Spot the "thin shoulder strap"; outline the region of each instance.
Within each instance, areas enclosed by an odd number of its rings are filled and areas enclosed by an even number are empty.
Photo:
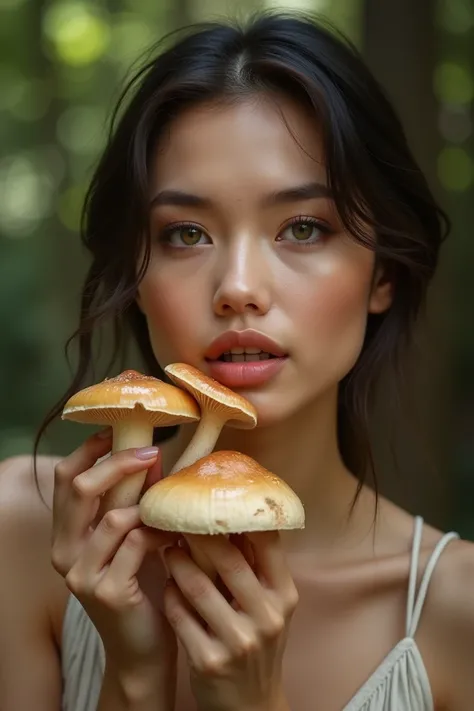
[[[415,523],[409,581],[407,606],[406,615],[406,637],[412,637],[415,635],[421,615],[429,584],[433,573],[441,554],[448,543],[452,540],[460,538],[458,533],[452,532],[447,533],[439,540],[428,561],[422,578],[417,597],[416,594],[416,588],[418,569],[423,527],[423,518],[418,515],[415,519]]]

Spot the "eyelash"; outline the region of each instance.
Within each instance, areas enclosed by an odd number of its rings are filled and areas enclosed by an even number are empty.
[[[295,224],[302,224],[311,225],[317,228],[320,232],[322,237],[326,237],[334,232],[329,226],[313,217],[305,216],[301,215],[293,218],[284,226],[280,233],[289,227]],[[180,222],[169,226],[163,229],[158,236],[159,242],[166,243],[167,238],[175,231],[186,227],[195,228],[201,232],[206,233],[199,225],[189,222]],[[318,239],[314,241],[297,241],[291,243],[296,244],[302,247],[312,247],[321,240]],[[176,249],[191,249],[201,245],[185,245],[182,247],[176,247]]]
[[[328,236],[334,232],[328,225],[313,217],[301,215],[293,218],[285,225],[281,231],[282,232],[294,224],[304,224],[313,226],[317,228],[321,234],[320,238],[314,241],[305,241],[299,242],[297,240],[291,244],[299,244],[300,246],[307,247],[313,246],[319,242],[323,238]]]

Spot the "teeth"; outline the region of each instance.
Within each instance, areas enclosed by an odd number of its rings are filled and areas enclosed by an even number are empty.
[[[234,348],[231,352],[227,352],[223,354],[220,359],[226,362],[244,362],[266,360],[271,358],[270,354],[265,352],[260,351],[244,352],[240,352],[236,353]]]
[[[246,348],[238,347],[230,350],[229,352],[236,355],[245,354],[258,354],[262,352],[261,349],[256,348],[252,348],[244,347]]]

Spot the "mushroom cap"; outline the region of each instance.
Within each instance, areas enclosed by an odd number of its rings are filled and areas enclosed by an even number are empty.
[[[73,395],[67,402],[63,410],[62,418],[89,424],[97,424],[110,425],[131,416],[133,411],[137,412],[153,426],[168,426],[200,420],[200,411],[197,403],[188,393],[155,377],[144,375],[134,370],[126,370],[119,375],[88,387]]]
[[[228,425],[242,429],[253,429],[257,423],[257,412],[254,406],[245,398],[226,387],[214,379],[206,375],[196,368],[190,365],[182,363],[174,363],[165,367],[165,371],[172,381],[181,387],[185,388],[199,403],[201,410],[213,410],[226,419]]]
[[[152,485],[142,497],[139,506],[141,520],[146,525],[163,530],[199,534],[223,534],[270,530],[304,528],[305,516],[302,502],[288,484],[246,455],[233,451],[216,451]]]

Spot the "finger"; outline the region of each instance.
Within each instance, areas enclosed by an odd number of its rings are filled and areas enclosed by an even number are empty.
[[[174,579],[181,593],[195,611],[225,645],[234,648],[240,645],[242,624],[242,616],[232,608],[209,578],[181,548],[165,550],[165,558],[170,574]]]
[[[152,466],[158,457],[158,450],[143,454],[141,449],[131,448],[117,452],[89,469],[76,476],[72,483],[72,488],[81,495],[90,498],[102,495],[120,481],[125,476],[141,471]],[[143,448],[147,450],[152,448]]]
[[[155,462],[147,472],[147,473],[141,494],[142,495],[154,484],[161,480],[163,478],[162,465],[162,459],[161,450],[160,448],[157,458]]]
[[[126,536],[123,543],[118,550],[111,563],[108,573],[116,585],[123,585],[135,575],[136,575],[143,561],[145,553],[152,552],[157,552],[162,553],[167,547],[171,547],[177,544],[178,534],[155,530],[145,527],[134,529]]]
[[[257,577],[265,583],[270,588],[284,594],[293,588],[294,585],[291,573],[288,566],[278,530],[274,531],[262,531],[245,534],[249,539],[252,545],[255,563],[255,569]]]
[[[255,563],[253,549],[249,539],[245,534],[229,534],[229,540],[235,547],[239,549],[242,554],[252,568],[253,569]]]
[[[286,562],[277,530],[247,534],[252,540],[254,563],[253,570],[240,551],[224,538],[207,536],[203,538],[205,550],[225,584],[234,597],[233,607],[238,611],[239,607],[252,621],[256,629],[267,638],[273,639],[283,631],[286,620],[294,611],[299,600],[298,592]]]
[[[219,658],[223,656],[223,649],[218,640],[212,639],[202,626],[191,606],[175,582],[171,578],[167,583],[164,592],[164,612],[177,637],[186,651],[190,665],[199,671],[209,671],[212,665],[216,665]]]
[[[215,568],[226,587],[234,598],[231,607],[238,612],[240,608],[253,622],[256,628],[263,634],[271,637],[280,632],[287,615],[292,613],[298,601],[298,594],[293,580],[290,573],[281,575],[281,585],[278,580],[273,587],[261,581],[241,552],[228,540],[220,536],[194,536],[195,541],[199,538],[201,546]],[[267,539],[260,531],[254,551],[264,547],[260,545],[260,537]],[[256,555],[256,568],[260,564]],[[266,563],[267,559],[261,554],[262,560]],[[283,565],[286,569],[286,562],[283,557]],[[278,539],[276,545],[281,547]]]
[[[193,538],[200,546],[212,563],[227,589],[242,611],[254,620],[259,627],[265,628],[273,621],[272,606],[266,590],[262,585],[257,576],[242,553],[228,540],[220,536],[193,536]],[[185,536],[191,537],[190,533]]]
[[[89,585],[93,586],[96,580],[101,577],[101,588],[105,593],[129,589],[132,580],[138,572],[143,562],[146,552],[159,551],[160,547],[174,544],[174,537],[166,532],[140,527],[139,505],[122,509],[117,509],[107,513],[92,534],[74,568],[74,575],[81,580],[89,580]]]
[[[125,476],[143,469],[144,461],[135,455],[140,450],[128,449],[117,453],[88,470],[76,476],[70,485],[70,492],[58,517],[55,528],[55,537],[61,539],[63,546],[71,546],[71,549],[77,549],[79,542],[83,539],[94,519],[97,509],[97,501],[100,496],[112,487]]]
[[[72,481],[77,475],[93,466],[99,458],[105,455],[111,450],[112,442],[112,428],[107,429],[95,434],[90,437],[79,447],[73,452],[58,463],[55,468],[53,504],[53,514],[62,508],[65,500],[68,495]]]
[[[78,576],[84,576],[90,572],[95,576],[113,557],[129,531],[140,525],[139,505],[119,509],[111,510],[104,515],[90,536],[75,565]]]

